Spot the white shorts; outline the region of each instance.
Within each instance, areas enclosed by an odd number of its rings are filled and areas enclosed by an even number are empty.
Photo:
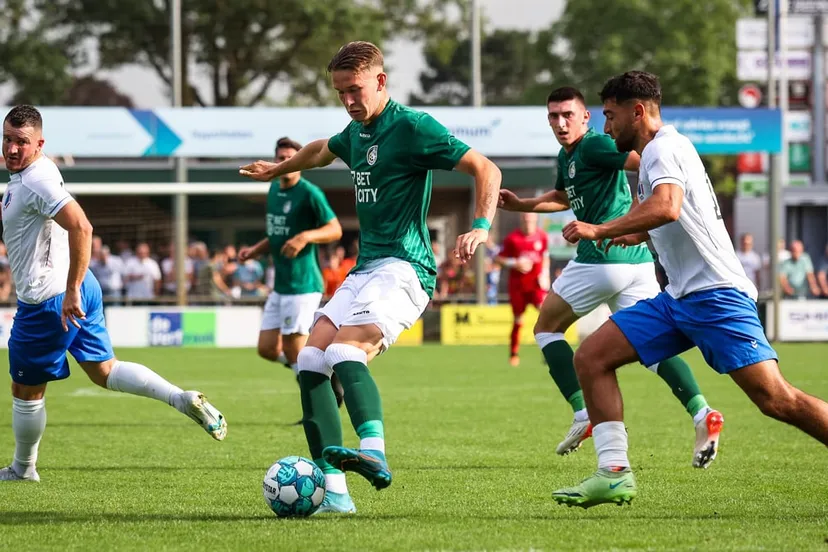
[[[315,311],[319,308],[322,297],[322,293],[311,293],[291,295],[281,295],[276,292],[271,292],[264,307],[261,326],[261,331],[279,329],[283,335],[301,334],[308,335],[313,324]]]
[[[349,274],[327,304],[316,312],[314,321],[325,315],[336,327],[375,324],[383,334],[382,351],[390,347],[404,330],[410,328],[420,317],[430,301],[428,294],[424,291],[415,271],[409,263],[400,260],[391,262],[370,272]]]
[[[606,303],[613,313],[633,305],[640,300],[655,297],[661,290],[656,277],[654,263],[628,264],[586,264],[570,261],[552,285],[552,290],[569,304],[576,315],[585,316],[599,306]]]

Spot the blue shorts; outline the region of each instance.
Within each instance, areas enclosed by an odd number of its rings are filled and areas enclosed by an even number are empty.
[[[10,333],[8,345],[11,377],[14,382],[32,386],[66,378],[70,375],[67,351],[79,362],[100,362],[113,358],[114,354],[105,325],[101,287],[91,272],[87,272],[81,287],[81,303],[87,319],[78,321],[80,330],[68,321],[68,331],[64,331],[61,322],[61,312],[64,293],[35,305],[19,302]]]
[[[639,301],[633,306],[619,311],[610,317],[624,334],[645,366],[652,366],[696,346],[700,349],[707,363],[719,373],[724,374],[752,364],[767,360],[777,360],[777,355],[768,342],[758,316],[756,303],[745,294],[735,289],[727,288],[695,292],[676,300],[664,291],[653,298]]]

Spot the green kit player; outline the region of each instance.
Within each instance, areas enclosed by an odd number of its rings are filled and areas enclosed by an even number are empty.
[[[593,432],[573,363],[573,350],[564,338],[564,332],[578,319],[606,302],[612,313],[631,306],[640,300],[655,297],[661,290],[656,278],[653,259],[646,244],[605,249],[597,242],[580,240],[576,258],[567,265],[543,303],[534,333],[556,384],[575,412],[572,427],[557,448],[557,454],[566,454],[576,450]],[[571,209],[579,221],[598,224],[624,216],[632,207],[632,198],[625,170],[637,170],[640,159],[637,153],[620,153],[609,136],[597,133],[588,126],[590,116],[581,93],[574,88],[564,87],[552,91],[547,101],[549,123],[562,147],[558,157],[558,172],[554,190],[536,198],[520,199],[508,190],[501,190],[500,207],[510,211],[533,212],[555,212]],[[720,413],[709,407],[688,365],[678,356],[648,367],[664,379],[692,417],[697,431],[692,466],[706,468],[715,459],[723,419]]]
[[[458,237],[454,254],[463,263],[472,258],[478,245],[486,242],[496,207],[501,178],[500,170],[489,160],[455,138],[450,132],[429,115],[403,106],[389,98],[381,51],[369,42],[352,42],[342,47],[328,66],[334,87],[353,121],[338,135],[310,143],[289,160],[278,164],[261,161],[240,168],[241,175],[265,181],[286,173],[328,165],[338,157],[351,169],[360,229],[359,257],[356,265],[329,302],[318,312],[306,347],[299,353],[299,372],[306,435],[312,457],[326,475],[326,497],[320,512],[355,512],[342,470],[358,472],[380,490],[391,484],[392,477],[385,456],[383,413],[378,390],[366,364],[393,344],[402,331],[415,323],[426,307],[435,287],[436,267],[426,222],[432,187],[432,169],[458,170],[474,176],[476,195],[475,217],[471,231]],[[342,429],[329,379],[335,372],[341,381],[351,422],[360,439],[359,450],[342,447]]]
[[[265,304],[258,342],[258,354],[263,358],[290,366],[298,376],[297,359],[308,338],[314,317],[322,299],[323,281],[317,257],[317,245],[332,242],[342,238],[342,229],[322,190],[307,180],[298,171],[283,175],[271,184],[268,194],[266,208],[266,237],[252,247],[240,249],[239,260],[243,262],[269,252],[272,256],[275,270],[274,287]],[[282,163],[294,156],[301,148],[300,144],[286,137],[276,141],[275,160]],[[331,380],[339,404],[342,400],[341,387],[336,379]]]

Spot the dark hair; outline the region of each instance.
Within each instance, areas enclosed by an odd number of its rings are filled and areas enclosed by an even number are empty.
[[[297,141],[293,140],[288,137],[283,137],[278,140],[277,141],[275,150],[286,148],[294,149],[294,150],[298,151],[303,147]]]
[[[42,118],[40,112],[34,107],[30,105],[18,105],[11,109],[6,116],[4,121],[9,123],[13,128],[21,128],[26,126],[30,126],[37,129],[42,129]]]
[[[600,98],[602,102],[613,99],[618,103],[622,103],[632,99],[653,102],[660,107],[662,99],[662,92],[658,77],[651,73],[640,71],[630,71],[620,75],[613,77],[607,81],[600,93]]]
[[[554,102],[560,102],[577,99],[582,105],[586,105],[585,99],[582,93],[577,88],[566,86],[564,87],[560,87],[552,91],[547,98],[547,104]]]
[[[382,51],[377,46],[370,42],[364,41],[355,41],[342,46],[329,63],[327,69],[328,73],[339,70],[349,70],[357,72],[373,67],[382,67],[384,62]]]

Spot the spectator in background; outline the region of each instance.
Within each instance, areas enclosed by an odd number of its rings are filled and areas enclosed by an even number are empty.
[[[826,246],[824,254],[819,266],[817,277],[822,297],[828,298],[828,244]]]
[[[486,256],[486,271],[487,293],[487,302],[491,305],[496,305],[498,301],[498,291],[501,273],[501,267],[495,260],[502,250],[498,243],[497,244],[490,233],[487,243]]]
[[[442,247],[437,239],[431,241],[431,245],[435,259],[436,266],[442,265],[445,260],[445,256]]]
[[[100,284],[103,296],[105,301],[111,298],[121,299],[123,291],[123,275],[125,271],[125,267],[120,257],[111,255],[110,247],[102,245],[96,253],[93,238],[92,258],[90,259],[89,268]]]
[[[197,272],[195,284],[193,287],[192,294],[197,297],[213,301],[228,299],[232,296],[230,287],[226,284],[223,274],[224,267],[226,263],[226,257],[223,250],[218,250],[213,253],[213,257],[206,262],[200,264]],[[205,245],[203,254],[200,251],[199,255],[207,255],[208,253]]]
[[[237,255],[237,250],[235,246],[230,244],[223,247],[223,259],[221,269],[221,276],[224,280],[225,283],[228,288],[232,288],[234,281],[234,276],[239,265]]]
[[[344,281],[347,275],[347,273],[342,265],[342,259],[335,254],[330,257],[327,265],[322,271],[324,283],[324,298],[329,299]]]
[[[121,239],[116,242],[115,247],[116,252],[123,262],[125,266],[128,261],[135,256],[132,250],[128,241],[129,240]]]
[[[804,244],[799,240],[794,240],[791,244],[791,258],[783,262],[780,267],[779,280],[785,298],[793,298],[802,299],[807,298],[809,290],[813,295],[819,297],[820,291],[815,276],[812,262],[808,254],[804,252]]]
[[[791,251],[787,251],[786,244],[784,238],[779,238],[777,244],[777,257],[779,265],[790,259],[792,255]]]
[[[132,300],[149,299],[155,298],[160,291],[162,276],[158,263],[150,257],[150,249],[148,243],[140,243],[136,248],[136,256],[129,259],[124,267],[124,278],[127,297]]]
[[[240,263],[237,267],[233,278],[233,282],[234,293],[238,293],[239,297],[253,297],[266,295],[269,292],[264,284],[264,270],[259,262],[254,259],[248,259],[244,263]]]
[[[0,257],[0,302],[8,302],[14,299],[14,291],[13,280],[10,268],[10,264],[6,255],[4,255]],[[5,246],[3,243],[3,249],[5,252]]]
[[[359,238],[352,240],[348,256],[343,259],[342,264],[347,274],[356,265],[359,251]]]
[[[438,276],[437,289],[439,292],[436,298],[446,300],[453,296],[460,294],[470,294],[474,292],[474,277],[472,271],[467,264],[463,264],[453,255],[449,255],[448,257],[440,267],[438,271]]]
[[[168,248],[169,253],[167,257],[163,259],[160,266],[162,274],[163,284],[162,290],[165,295],[176,295],[175,253],[175,247],[172,242]],[[194,268],[193,261],[189,256],[185,256],[185,273],[186,289],[188,294],[192,286],[194,279]]]
[[[737,252],[737,256],[747,276],[754,284],[760,290],[760,274],[763,264],[761,257],[754,249],[754,242],[752,234],[746,233],[741,236],[739,249]]]

